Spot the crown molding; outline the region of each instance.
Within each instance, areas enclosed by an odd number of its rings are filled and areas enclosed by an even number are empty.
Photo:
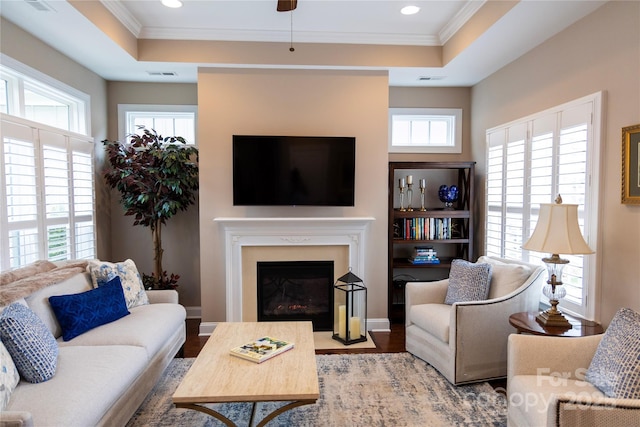
[[[210,29],[176,28],[170,29],[155,27],[144,27],[138,38],[145,39],[182,40],[237,41],[266,42],[290,42],[292,35],[290,31]],[[358,44],[401,45],[432,46],[440,45],[437,37],[422,35],[363,33],[324,32],[301,31],[293,30],[293,41],[301,43],[325,43]]]
[[[138,39],[143,30],[143,26],[129,11],[119,0],[100,0],[101,4],[117,19]]]
[[[439,45],[443,45],[464,26],[467,22],[486,2],[486,0],[477,1],[473,0],[469,0],[465,5],[443,28],[439,33]]]

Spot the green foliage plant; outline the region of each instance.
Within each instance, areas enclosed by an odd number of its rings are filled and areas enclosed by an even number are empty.
[[[154,256],[154,272],[150,275],[143,274],[143,281],[146,288],[159,289],[173,289],[177,287],[178,275],[173,274],[169,276],[162,266],[163,249],[162,244],[162,227],[166,222],[180,211],[184,211],[195,202],[198,189],[198,148],[186,144],[185,138],[178,136],[163,137],[154,130],[143,127],[138,127],[143,133],[129,136],[129,140],[124,143],[106,140],[102,141],[105,147],[109,166],[103,174],[109,187],[119,191],[125,215],[135,216],[133,224],[149,227],[152,235]]]

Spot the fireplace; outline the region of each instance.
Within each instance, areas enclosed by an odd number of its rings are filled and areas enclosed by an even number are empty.
[[[308,320],[312,321],[314,331],[329,331],[333,329],[333,289],[334,267],[333,261],[271,261],[257,263],[257,315],[258,321],[287,321]]]
[[[339,217],[225,218],[221,217],[213,219],[224,231],[226,281],[226,322],[257,322],[257,262],[272,261],[333,260],[335,272],[341,273],[350,269],[366,282],[365,253],[369,224],[376,220],[371,217]],[[207,336],[215,327],[215,322],[202,322],[201,333]],[[380,325],[380,329],[389,329],[388,320]]]

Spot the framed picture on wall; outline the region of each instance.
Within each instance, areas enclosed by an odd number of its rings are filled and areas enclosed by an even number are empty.
[[[622,204],[640,204],[640,124],[622,128]]]

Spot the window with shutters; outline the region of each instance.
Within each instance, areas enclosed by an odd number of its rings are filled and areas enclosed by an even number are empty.
[[[17,268],[41,259],[53,261],[96,258],[95,248],[93,139],[81,133],[88,131],[88,98],[58,82],[3,55],[3,64],[0,68],[0,271]]]
[[[95,249],[92,142],[89,138],[50,128],[45,128],[35,123],[3,116],[1,120],[0,163],[2,174],[0,193],[4,208],[1,216],[2,228],[0,235],[0,263],[2,271],[23,266],[40,259],[55,261],[86,258],[95,258]]]
[[[521,249],[522,245],[531,235],[537,222],[540,203],[553,203],[557,193],[561,195],[564,203],[578,204],[579,222],[585,239],[595,251],[597,244],[599,163],[600,159],[600,130],[602,93],[597,93],[510,123],[487,130],[487,175],[486,179],[485,254],[489,255],[522,260],[542,265],[542,258],[549,255]],[[587,317],[593,317],[595,309],[591,295],[595,295],[596,265],[594,256],[559,254],[570,261],[563,274],[563,283],[568,293],[561,303],[563,309]],[[543,304],[549,302],[541,296]]]

